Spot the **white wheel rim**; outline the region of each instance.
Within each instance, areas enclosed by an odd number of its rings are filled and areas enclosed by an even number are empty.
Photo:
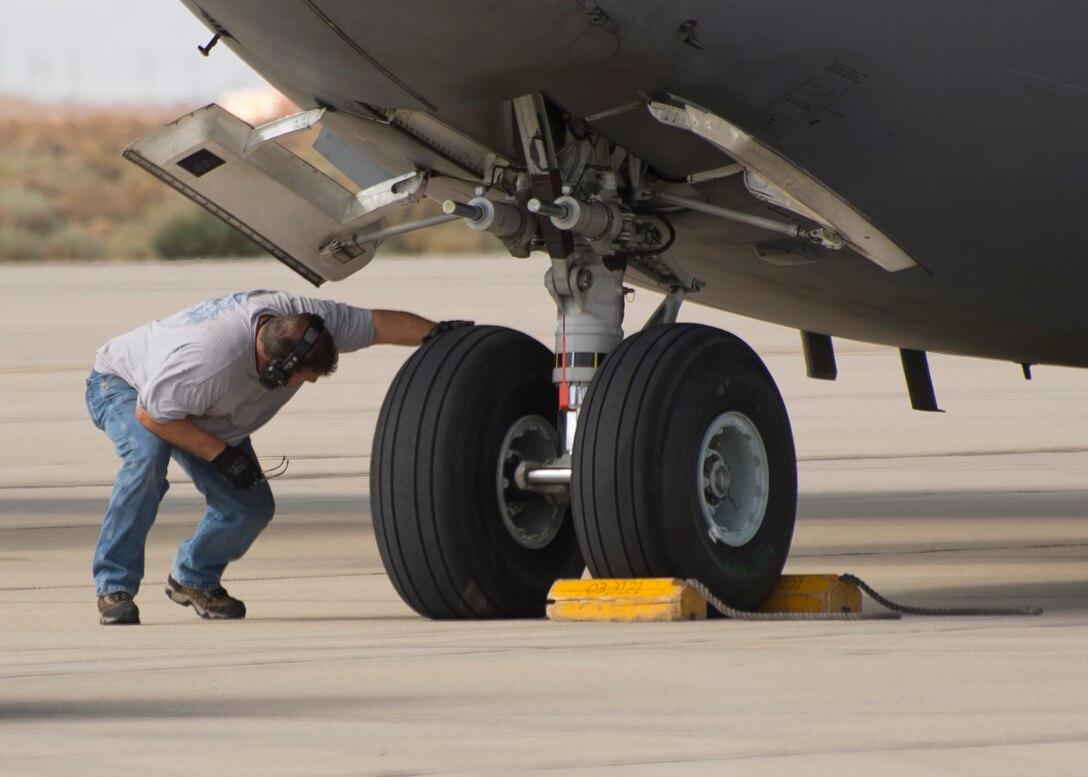
[[[752,540],[763,524],[769,496],[769,465],[765,448],[758,430],[750,418],[740,412],[728,412],[718,416],[709,426],[700,444],[695,477],[701,508],[711,539],[732,547],[742,547]]]

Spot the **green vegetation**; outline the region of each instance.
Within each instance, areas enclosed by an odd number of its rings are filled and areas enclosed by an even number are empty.
[[[53,202],[40,191],[20,189],[0,189],[0,258],[12,259],[69,258],[99,258],[105,255],[105,244],[101,239],[77,225],[63,223],[57,214]]]
[[[137,229],[153,213],[168,203],[175,216],[188,207],[156,181],[121,158],[120,152],[129,142],[166,117],[156,115],[140,116],[106,111],[65,115],[43,109],[17,111],[15,117],[0,121],[0,259],[21,260],[121,257],[143,258],[156,255],[147,229]]]
[[[168,259],[237,256],[256,256],[265,253],[261,247],[227,223],[202,208],[193,214],[176,217],[159,230],[151,244],[157,256]]]

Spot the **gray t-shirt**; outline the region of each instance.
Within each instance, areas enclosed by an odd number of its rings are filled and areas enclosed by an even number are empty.
[[[266,423],[293,397],[297,389],[284,387],[269,389],[259,383],[255,351],[257,326],[261,316],[312,313],[322,316],[339,352],[351,352],[373,344],[373,319],[371,311],[332,301],[304,298],[286,292],[257,290],[214,298],[167,318],[150,323],[109,341],[96,354],[95,371],[120,377],[138,391],[138,405],[154,420],[161,423],[187,418],[228,444],[237,444]]]

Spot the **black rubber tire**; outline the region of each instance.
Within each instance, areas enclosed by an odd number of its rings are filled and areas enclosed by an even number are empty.
[[[608,357],[592,383],[580,415],[573,454],[572,506],[575,527],[584,559],[595,577],[674,577],[699,579],[734,609],[754,609],[766,598],[779,578],[789,550],[796,516],[797,481],[795,449],[786,409],[773,379],[757,355],[741,340],[726,332],[701,325],[680,324],[652,327],[627,339]],[[701,510],[696,475],[703,435],[720,413],[742,412],[755,424],[767,453],[769,497],[761,526],[748,543],[735,548],[713,539]]]
[[[503,521],[496,488],[499,452],[508,431],[518,419],[530,414],[555,419],[558,393],[551,381],[553,354],[540,343],[517,331],[489,326],[459,328],[435,338],[415,352],[399,371],[384,401],[377,424],[372,451],[370,484],[373,521],[381,557],[392,583],[405,602],[419,614],[435,619],[533,617],[544,615],[547,591],[557,578],[579,577],[584,569],[569,511],[557,535],[545,547],[533,551],[514,542]]]

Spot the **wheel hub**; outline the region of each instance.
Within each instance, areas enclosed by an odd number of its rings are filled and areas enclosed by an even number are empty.
[[[533,415],[520,418],[509,430],[500,449],[497,471],[497,490],[498,502],[503,521],[511,537],[521,546],[530,549],[539,549],[548,545],[559,532],[566,514],[566,507],[548,499],[540,494],[519,489],[516,477],[518,469],[524,463],[543,464],[555,458],[557,449],[557,436],[553,426],[543,417]]]
[[[750,542],[762,526],[769,496],[769,465],[765,448],[758,430],[750,418],[738,411],[720,414],[708,427],[700,444],[697,487],[703,516],[712,539],[732,547],[740,547]]]
[[[707,502],[716,506],[727,498],[732,481],[732,474],[723,458],[716,450],[711,450],[704,460],[704,466],[703,489]]]

